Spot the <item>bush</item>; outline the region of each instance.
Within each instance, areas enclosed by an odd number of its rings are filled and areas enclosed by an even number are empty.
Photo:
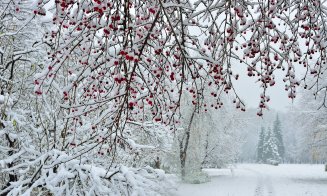
[[[55,173],[51,166],[51,164],[45,165],[41,169],[37,178],[33,181],[32,179],[35,172],[32,167],[29,167],[30,170],[22,174],[16,182],[11,184],[3,189],[0,186],[0,195],[9,195],[13,196],[24,195],[42,195],[65,196],[90,195],[106,196],[107,195],[118,195],[122,196],[135,195],[141,196],[164,195],[171,195],[175,188],[175,180],[172,175],[166,175],[164,171],[159,169],[155,169],[150,167],[135,168],[123,166],[109,169],[98,164],[89,164],[83,160],[74,159],[57,165]],[[3,170],[4,162],[9,161],[5,159],[6,160],[0,160],[0,170]],[[28,184],[31,180],[33,183]]]
[[[278,166],[279,165],[279,161],[269,159],[268,161],[267,159],[267,163],[271,165]]]
[[[196,171],[190,172],[184,177],[184,181],[191,184],[198,184],[205,183],[209,181],[210,181],[210,179],[207,173],[204,172],[200,170],[201,171]]]

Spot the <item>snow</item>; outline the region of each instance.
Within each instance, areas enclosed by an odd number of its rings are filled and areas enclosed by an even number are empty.
[[[190,184],[180,183],[175,196],[327,196],[327,172],[324,172],[324,165],[289,164],[284,164],[277,166],[258,164],[240,164],[234,169],[204,169],[204,171],[208,173],[211,178],[210,182],[203,184]]]

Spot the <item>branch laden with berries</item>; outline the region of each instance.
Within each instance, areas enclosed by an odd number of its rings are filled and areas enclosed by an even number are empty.
[[[319,75],[325,61],[325,8],[320,1],[232,1],[198,1],[193,3],[184,0],[168,1],[143,1],[139,0],[131,1],[64,1],[56,0],[53,9],[53,23],[56,27],[45,36],[45,41],[53,47],[48,56],[52,61],[43,72],[36,77],[36,93],[41,94],[55,84],[60,71],[65,74],[68,83],[60,88],[64,102],[61,106],[70,112],[70,117],[77,118],[81,115],[91,115],[100,109],[104,114],[98,123],[105,121],[109,127],[121,128],[125,120],[143,121],[142,114],[146,108],[151,109],[154,121],[172,125],[178,121],[177,115],[181,94],[186,91],[193,95],[193,104],[203,106],[204,90],[208,86],[215,86],[215,91],[210,94],[216,98],[215,103],[207,104],[216,107],[222,105],[219,98],[222,92],[228,93],[231,89],[235,94],[236,107],[245,110],[244,105],[234,90],[233,81],[239,78],[239,74],[233,74],[233,67],[243,65],[248,67],[248,77],[256,76],[261,84],[262,92],[258,115],[262,116],[262,109],[267,107],[267,103],[270,99],[266,92],[267,87],[275,85],[274,72],[278,69],[285,70],[285,88],[289,93],[289,98],[296,98],[296,88],[301,82],[295,78],[295,67],[301,65],[307,68],[310,73]],[[39,1],[39,9],[34,13],[43,14],[43,6],[49,1]]]
[[[50,62],[43,71],[35,76],[35,92],[39,95],[54,90],[61,95],[62,102],[61,107],[67,120],[68,130],[77,130],[82,127],[85,119],[95,119],[91,127],[98,141],[125,141],[123,132],[127,122],[144,122],[150,120],[174,126],[179,122],[179,110],[182,93],[191,93],[192,104],[196,106],[219,108],[223,104],[220,99],[222,93],[234,92],[236,107],[245,110],[245,105],[235,91],[233,83],[239,76],[234,69],[238,66],[247,66],[249,77],[256,77],[261,85],[262,91],[258,114],[260,117],[270,99],[267,93],[268,87],[275,84],[275,71],[281,68],[285,74],[285,87],[291,99],[296,98],[296,88],[301,80],[296,79],[295,70],[296,66],[303,66],[319,80],[319,75],[324,68],[326,43],[325,8],[322,2],[318,1],[213,1],[200,1],[192,2],[184,0],[157,0],[149,1],[135,0],[126,1],[56,0],[48,14],[52,15],[53,29],[45,35],[44,42],[51,47],[48,56]],[[43,15],[47,12],[44,8],[48,2],[40,0],[35,14]],[[208,104],[204,101],[207,96],[214,96],[214,101]],[[205,93],[209,86],[213,90],[209,93]],[[85,141],[73,141],[73,145]],[[63,144],[69,142],[63,137]],[[101,130],[107,130],[104,134]]]
[[[47,48],[41,41],[44,30],[53,26],[46,24],[45,9],[34,10],[34,1],[14,1],[0,0],[0,156],[0,195],[32,195],[36,194],[73,195],[93,194],[100,195],[125,195],[138,194],[146,191],[147,195],[161,194],[168,193],[173,186],[162,171],[157,171],[149,167],[145,167],[144,162],[152,159],[144,155],[156,156],[169,146],[169,133],[160,123],[136,123],[126,128],[124,138],[118,134],[112,134],[112,140],[106,135],[110,130],[104,128],[97,130],[93,123],[105,113],[95,112],[88,116],[68,117],[73,114],[63,106],[68,97],[61,97],[65,91],[60,90],[62,86],[72,82],[75,76],[72,74],[67,76],[64,69],[58,71],[56,80],[51,84],[54,88],[41,92],[37,86],[43,81],[34,79],[35,73],[42,71],[48,61],[44,58]],[[77,65],[73,58],[65,61],[65,66]],[[130,162],[139,157],[137,168],[127,168],[133,166]],[[47,43],[50,48],[55,46]],[[50,84],[42,83],[46,87]],[[35,16],[36,13],[42,17]]]

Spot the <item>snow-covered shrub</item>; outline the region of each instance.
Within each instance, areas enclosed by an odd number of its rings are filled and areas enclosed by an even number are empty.
[[[279,161],[277,160],[271,159],[269,159],[265,162],[272,165],[277,166],[279,165]]]
[[[125,131],[125,136],[129,138],[133,138],[132,142],[133,152],[133,158],[129,164],[133,165],[135,167],[141,167],[150,165],[155,168],[160,168],[164,161],[166,155],[170,153],[173,140],[173,133],[165,126],[160,123],[149,122],[141,123],[133,122],[129,122],[129,124]]]
[[[158,195],[170,195],[174,187],[174,183],[172,179],[168,178],[162,170],[154,169],[150,167],[138,168],[129,168],[125,166],[116,166],[116,168],[107,169],[103,166],[89,163],[90,160],[86,158],[77,159],[61,152],[53,152],[53,155],[56,154],[57,159],[45,165],[41,165],[35,164],[34,168],[31,166],[20,170],[21,173],[26,175],[21,175],[19,180],[13,183],[5,189],[0,191],[0,194],[7,193],[7,195],[22,195],[39,194],[44,195],[48,193],[54,195],[60,196],[65,195],[120,195],[124,196],[131,195],[147,196]],[[9,158],[1,161],[1,166],[2,165],[11,161]]]
[[[210,181],[210,178],[207,173],[202,171],[203,170],[194,170],[187,172],[187,173],[183,180],[184,181],[191,184],[198,184],[205,183]]]
[[[175,174],[179,175],[181,172],[181,164],[179,154],[179,149],[177,145],[177,141],[175,140],[172,145],[171,150],[167,153],[165,154],[163,158],[161,167],[166,173]]]

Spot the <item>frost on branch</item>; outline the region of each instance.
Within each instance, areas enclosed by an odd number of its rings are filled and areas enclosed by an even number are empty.
[[[111,126],[120,125],[123,113],[133,120],[144,120],[136,116],[148,108],[152,110],[153,121],[169,124],[177,123],[175,117],[180,105],[180,95],[185,89],[194,97],[193,104],[202,105],[203,89],[213,85],[216,90],[211,94],[216,98],[213,105],[219,105],[221,92],[234,92],[233,83],[240,76],[234,70],[235,66],[247,66],[249,77],[257,77],[262,89],[258,115],[262,115],[262,111],[270,100],[265,89],[275,84],[274,72],[281,68],[285,73],[285,89],[291,99],[296,98],[296,88],[300,83],[295,74],[295,66],[304,66],[314,75],[325,62],[325,43],[324,12],[325,8],[320,1],[280,1],[272,0],[259,2],[247,1],[198,1],[193,3],[186,1],[162,0],[144,1],[140,0],[118,1],[79,1],[75,0],[67,1],[58,0],[53,10],[53,29],[46,34],[45,41],[53,48],[48,57],[51,61],[42,72],[36,76],[36,80],[41,84],[40,88],[49,89],[61,72],[68,81],[62,89],[62,97],[65,101],[63,107],[73,109],[77,115],[88,115],[105,105],[111,106],[104,117],[111,119]],[[240,109],[244,110],[244,104],[236,94]],[[48,1],[40,1],[38,5],[40,10]]]

